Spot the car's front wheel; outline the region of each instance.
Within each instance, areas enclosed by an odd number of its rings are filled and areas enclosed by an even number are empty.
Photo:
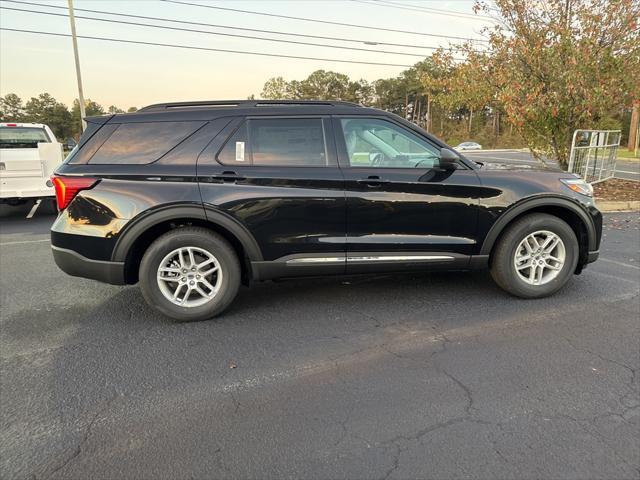
[[[563,287],[576,269],[579,256],[579,248],[575,233],[569,225],[559,218],[548,214],[537,213],[524,216],[508,227],[499,240],[492,257],[491,274],[498,285],[513,295],[525,298],[537,298],[551,295]]]
[[[167,232],[154,241],[146,251],[140,264],[139,279],[141,290],[148,304],[168,316],[181,321],[201,320],[213,317],[225,310],[235,297],[239,288],[241,277],[241,270],[235,251],[224,238],[204,228],[196,227],[184,227]]]

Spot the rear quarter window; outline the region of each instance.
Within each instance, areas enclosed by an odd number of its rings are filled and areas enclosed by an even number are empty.
[[[147,122],[143,123],[127,123],[118,125],[90,159],[89,164],[148,164],[157,160],[175,147],[201,127],[205,122]]]

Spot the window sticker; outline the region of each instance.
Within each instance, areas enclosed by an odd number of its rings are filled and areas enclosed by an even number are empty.
[[[239,162],[244,162],[245,160],[245,142],[237,141],[235,145],[236,145],[235,161]]]

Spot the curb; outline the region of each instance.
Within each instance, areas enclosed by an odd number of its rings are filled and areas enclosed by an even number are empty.
[[[619,212],[631,212],[640,211],[640,201],[621,201],[601,200],[596,197],[596,206],[600,211],[604,213]]]

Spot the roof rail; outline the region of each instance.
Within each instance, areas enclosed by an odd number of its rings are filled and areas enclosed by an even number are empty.
[[[244,107],[277,106],[280,105],[316,105],[361,107],[361,105],[355,103],[343,101],[302,100],[219,100],[217,101],[201,101],[179,102],[174,102],[153,104],[139,109],[138,112],[164,111],[175,109],[205,108]]]

